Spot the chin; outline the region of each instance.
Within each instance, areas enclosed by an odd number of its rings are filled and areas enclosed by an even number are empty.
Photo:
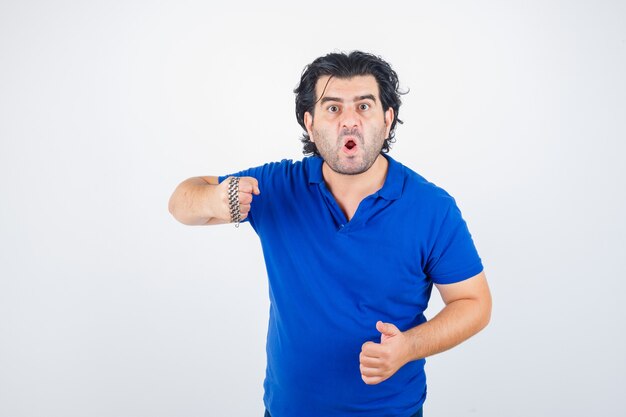
[[[331,169],[336,172],[340,174],[347,175],[358,175],[363,173],[367,171],[371,166],[371,165],[368,166],[362,162],[356,164],[328,164]]]

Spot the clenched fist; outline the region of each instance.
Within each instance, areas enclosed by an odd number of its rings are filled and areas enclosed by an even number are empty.
[[[259,195],[260,191],[258,187],[258,181],[252,177],[239,177],[239,182],[238,186],[239,190],[238,195],[238,199],[241,217],[239,219],[243,221],[248,215],[250,211],[253,195]],[[216,216],[221,220],[227,222],[231,221],[229,194],[229,182],[232,177],[228,177],[215,188],[218,196],[219,206],[215,208]]]

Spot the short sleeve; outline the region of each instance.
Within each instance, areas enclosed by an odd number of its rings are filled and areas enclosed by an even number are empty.
[[[425,271],[433,282],[439,284],[449,284],[465,280],[478,274],[483,270],[483,266],[466,223],[462,217],[461,213],[453,198],[449,197],[450,203],[432,245],[432,249],[427,261]]]

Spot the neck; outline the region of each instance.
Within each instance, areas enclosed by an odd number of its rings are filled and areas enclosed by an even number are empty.
[[[379,155],[373,165],[366,171],[360,174],[352,175],[341,174],[334,171],[325,163],[323,164],[322,171],[324,179],[329,189],[337,199],[351,198],[358,198],[359,201],[381,189],[385,182],[388,166],[388,161],[383,155]]]

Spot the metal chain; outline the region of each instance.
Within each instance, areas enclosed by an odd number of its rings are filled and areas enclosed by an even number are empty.
[[[235,227],[239,227],[239,223],[241,222],[241,216],[239,200],[239,177],[229,177],[228,197],[229,207],[231,219],[231,222],[235,223]]]

